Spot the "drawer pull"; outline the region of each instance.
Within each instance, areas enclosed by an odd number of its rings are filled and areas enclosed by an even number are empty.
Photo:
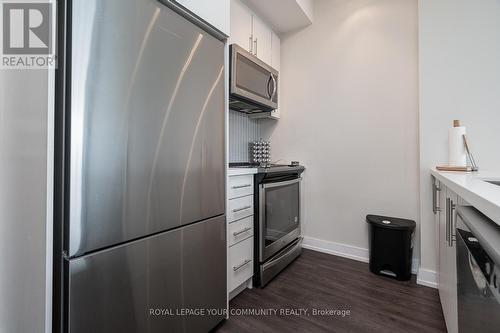
[[[232,212],[235,213],[246,210],[252,208],[251,206],[246,206],[241,208],[235,209],[233,209]]]
[[[253,260],[249,259],[246,259],[244,262],[236,266],[233,266],[233,271],[235,272],[239,270],[248,264]]]
[[[235,232],[234,231],[233,236],[236,237],[253,229],[251,228],[253,227],[249,227],[245,228],[237,232]]]
[[[233,186],[230,188],[235,189],[240,189],[249,187],[253,186],[250,184],[247,184],[243,185]]]

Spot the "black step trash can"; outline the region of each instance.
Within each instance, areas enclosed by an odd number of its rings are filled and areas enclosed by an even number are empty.
[[[367,215],[366,220],[369,225],[370,251],[370,264],[369,262],[370,271],[376,274],[394,278],[403,281],[411,279],[412,252],[413,248],[413,238],[416,225],[415,221],[391,217],[372,215]]]

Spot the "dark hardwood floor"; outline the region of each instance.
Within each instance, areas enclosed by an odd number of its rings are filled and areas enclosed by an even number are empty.
[[[231,332],[363,332],[446,332],[444,320],[437,290],[417,285],[414,278],[406,283],[375,275],[370,272],[367,264],[339,257],[308,250],[304,250],[301,256],[263,289],[247,289],[230,302],[231,317],[214,330],[220,333]],[[313,309],[342,310],[349,310],[351,315],[327,314],[312,314]],[[295,310],[297,314],[286,314],[281,312],[287,309]],[[249,309],[256,312],[251,316],[241,313]],[[299,314],[300,309],[308,310]],[[256,313],[260,309],[261,313]]]

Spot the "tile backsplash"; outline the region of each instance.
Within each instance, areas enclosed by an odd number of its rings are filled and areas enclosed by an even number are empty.
[[[261,138],[261,132],[259,120],[250,118],[247,114],[231,110],[229,112],[229,162],[249,162],[250,160],[249,143]]]

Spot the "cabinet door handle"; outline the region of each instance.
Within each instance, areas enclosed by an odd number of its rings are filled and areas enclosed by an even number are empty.
[[[436,214],[441,211],[441,207],[440,209],[438,202],[439,198],[438,194],[441,190],[440,186],[435,183],[433,183],[433,213]]]
[[[235,213],[245,210],[249,209],[252,207],[250,206],[246,206],[241,208],[235,209],[233,209],[232,212]]]
[[[433,207],[432,209],[434,214],[438,213],[437,212],[436,207],[436,186],[434,182],[433,181],[432,198],[432,203]]]
[[[253,186],[250,184],[244,184],[246,185],[240,185],[230,187],[233,189],[239,189]]]
[[[237,232],[235,232],[234,231],[233,236],[236,237],[249,231],[253,229],[250,227],[246,227],[248,228],[245,228]]]
[[[453,244],[456,240],[456,205],[451,199],[450,202],[450,223],[449,230],[450,228],[449,239],[449,246],[453,248]]]
[[[258,40],[256,37],[254,41],[254,46],[255,50],[254,55],[257,56],[258,54],[258,50],[257,52],[258,46]]]
[[[446,236],[446,241],[449,245],[449,234],[450,226],[449,228],[450,212],[450,203],[451,199],[447,197],[446,202],[446,213],[445,222],[445,226],[446,232],[445,230]]]
[[[233,271],[235,272],[239,270],[248,264],[252,261],[251,259],[247,259],[240,264],[236,266],[233,266]]]
[[[249,51],[252,55],[253,53],[253,38],[252,34],[249,38]]]

